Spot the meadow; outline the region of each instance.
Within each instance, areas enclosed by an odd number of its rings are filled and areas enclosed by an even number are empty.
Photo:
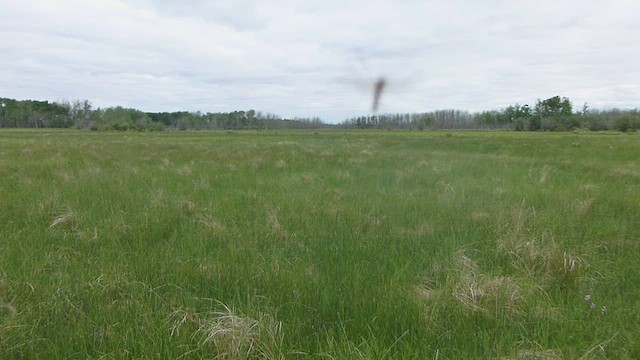
[[[640,134],[577,132],[573,133],[324,131],[254,132],[115,132],[2,130],[0,134],[0,358],[13,359],[276,359],[280,358],[357,359],[635,359],[640,358],[640,147]]]

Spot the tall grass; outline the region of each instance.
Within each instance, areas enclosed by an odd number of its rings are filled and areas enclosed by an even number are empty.
[[[640,271],[635,262],[640,236],[640,138],[633,134],[580,134],[353,132],[239,132],[93,133],[74,131],[0,131],[0,358],[381,358],[640,358],[640,289]]]

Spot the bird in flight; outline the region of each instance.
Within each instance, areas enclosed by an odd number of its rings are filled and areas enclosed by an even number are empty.
[[[381,96],[386,84],[386,79],[385,81],[384,77],[380,77],[374,84],[374,90],[372,108],[372,112],[375,113],[377,112],[379,105]]]

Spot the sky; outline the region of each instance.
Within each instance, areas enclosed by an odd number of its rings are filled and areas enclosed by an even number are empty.
[[[558,95],[571,99],[576,110],[586,103],[593,109],[640,108],[640,0],[569,0],[541,1],[459,0],[442,1],[420,0],[335,0],[313,1],[264,0],[177,1],[163,0],[0,0],[0,97],[55,101],[90,100],[95,107],[123,106],[151,112],[172,111],[222,112],[252,109],[285,117],[319,117],[329,124],[371,113],[374,82],[383,77],[386,83],[378,111],[382,113],[408,113],[447,109],[477,111],[500,109],[517,103],[534,105],[536,101]]]

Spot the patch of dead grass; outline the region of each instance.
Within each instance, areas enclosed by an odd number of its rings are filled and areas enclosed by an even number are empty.
[[[271,229],[270,234],[277,238],[281,238],[285,239],[288,238],[289,234],[285,227],[279,222],[278,216],[276,211],[271,211],[267,217],[267,223]]]
[[[267,314],[260,314],[257,320],[241,314],[236,310],[222,303],[218,303],[222,310],[200,313],[190,309],[178,309],[171,314],[169,319],[170,331],[171,336],[180,336],[181,329],[186,328],[191,334],[191,339],[195,341],[194,348],[182,356],[200,352],[203,356],[212,355],[217,359],[251,359],[255,358],[268,359],[283,359],[282,344],[283,339],[282,324]]]
[[[77,225],[77,219],[75,213],[69,208],[67,208],[54,214],[49,226],[49,229],[60,228],[64,229],[69,230],[73,228]]]

